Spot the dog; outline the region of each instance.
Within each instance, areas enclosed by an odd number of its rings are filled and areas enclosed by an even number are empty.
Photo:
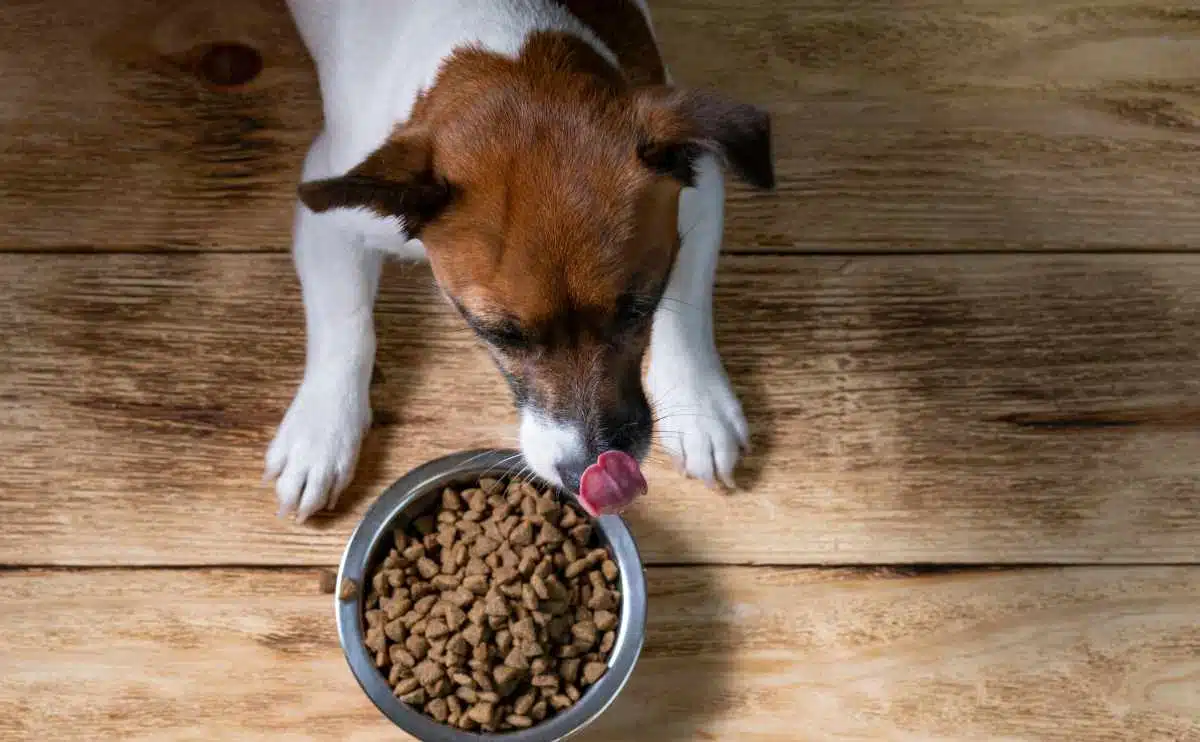
[[[659,442],[688,476],[733,487],[733,470],[748,441],[747,423],[716,350],[712,320],[713,282],[723,229],[723,167],[756,188],[775,187],[768,113],[710,91],[676,88],[664,66],[645,0],[288,0],[292,16],[318,70],[325,125],[306,156],[294,221],[293,252],[305,309],[307,349],[303,380],[266,454],[265,481],[274,481],[281,515],[294,513],[298,522],[335,503],[351,478],[371,415],[368,389],[376,353],[372,314],[383,258],[428,259],[442,293],[482,341],[509,386],[520,415],[519,441],[524,459],[537,477],[578,494],[591,511],[617,512],[646,488],[640,469],[659,423]]]

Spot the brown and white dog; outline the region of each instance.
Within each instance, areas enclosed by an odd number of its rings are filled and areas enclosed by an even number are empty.
[[[724,194],[720,164],[758,188],[774,186],[767,114],[713,93],[672,88],[643,0],[289,0],[290,9],[318,67],[326,126],[307,155],[294,226],[294,258],[302,285],[308,341],[305,377],[266,455],[266,478],[275,480],[280,510],[302,519],[333,504],[350,479],[370,416],[368,388],[375,352],[372,310],[384,255],[428,259],[443,292],[486,345],[511,388],[520,412],[521,453],[537,476],[573,491],[594,511],[617,511],[646,486],[637,466],[649,451],[656,421],[661,444],[691,476],[732,486],[733,468],[747,440],[747,426],[714,345],[711,289],[722,235]],[[648,350],[650,360],[644,388],[641,361]]]

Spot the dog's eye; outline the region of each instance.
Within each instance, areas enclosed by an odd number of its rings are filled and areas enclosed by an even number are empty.
[[[640,294],[630,294],[624,296],[618,301],[617,310],[617,323],[620,328],[625,329],[638,328],[651,318],[658,304],[658,295]]]
[[[529,344],[528,336],[515,323],[507,322],[485,325],[476,328],[481,337],[486,341],[500,348],[511,350],[517,350],[527,348]]]
[[[468,324],[481,339],[499,349],[508,350],[518,350],[527,348],[530,344],[529,337],[519,325],[513,319],[484,319],[473,314],[457,300],[452,300],[454,305]]]

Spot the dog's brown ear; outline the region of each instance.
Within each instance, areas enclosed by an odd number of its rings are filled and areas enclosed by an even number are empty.
[[[420,131],[406,131],[390,139],[345,175],[302,183],[299,187],[299,198],[308,208],[318,213],[339,208],[365,208],[380,216],[401,218],[407,236],[413,238],[445,209],[453,195],[453,187],[434,171],[430,138]]]
[[[704,153],[714,154],[732,169],[741,179],[758,188],[771,189],[775,184],[770,132],[770,116],[757,106],[735,102],[716,92],[704,90],[679,90],[660,87],[637,92],[637,108],[644,139],[639,148],[639,157],[655,171],[677,178],[685,185],[694,185],[694,161]]]

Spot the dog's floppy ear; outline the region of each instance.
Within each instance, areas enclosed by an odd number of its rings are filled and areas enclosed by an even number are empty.
[[[644,138],[637,153],[646,165],[659,173],[677,178],[685,185],[693,186],[695,160],[704,153],[712,153],[722,160],[743,180],[758,188],[771,189],[775,184],[770,132],[770,116],[757,106],[735,102],[716,92],[704,90],[680,90],[657,86],[636,92],[636,105]]]
[[[365,208],[382,217],[397,217],[403,220],[403,226],[408,238],[416,237],[424,226],[437,217],[449,203],[453,195],[453,187],[434,171],[431,140],[420,130],[401,132],[391,138],[345,175],[302,183],[299,187],[299,197],[306,206],[317,213],[339,208]]]

